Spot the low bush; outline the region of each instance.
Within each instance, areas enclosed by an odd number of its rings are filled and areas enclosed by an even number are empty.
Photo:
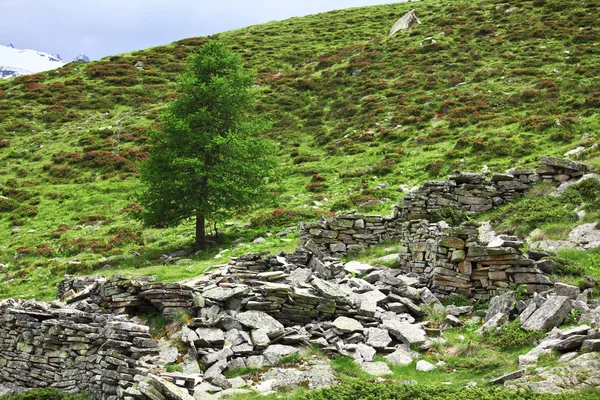
[[[516,350],[527,346],[534,345],[539,340],[545,337],[545,333],[540,331],[527,331],[521,328],[519,319],[516,319],[508,324],[499,331],[488,331],[483,333],[484,340],[487,344],[504,351]]]
[[[63,392],[55,388],[42,388],[38,389],[34,389],[24,392],[20,394],[9,396],[11,395],[0,396],[0,400],[88,400],[91,398],[86,394],[71,394]]]
[[[421,400],[425,399],[430,400],[559,400],[600,399],[600,392],[596,390],[589,390],[561,395],[557,395],[541,393],[535,393],[528,391],[513,391],[494,388],[474,388],[435,386],[407,385],[401,385],[385,383],[354,382],[349,384],[337,386],[307,393],[299,396],[297,400]]]

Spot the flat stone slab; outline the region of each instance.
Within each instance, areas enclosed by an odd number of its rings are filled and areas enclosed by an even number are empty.
[[[284,329],[284,326],[278,321],[266,313],[261,311],[257,311],[253,310],[237,314],[235,318],[242,324],[253,329],[264,329],[270,333],[279,331]]]
[[[392,353],[383,357],[392,364],[397,365],[405,366],[409,364],[413,361],[413,357],[409,353],[399,347],[397,350]]]
[[[340,331],[344,333],[358,332],[362,332],[364,328],[360,322],[352,318],[344,317],[342,316],[337,318],[333,322],[333,326]]]
[[[514,380],[520,378],[525,375],[525,369],[522,369],[517,371],[501,376],[490,381],[490,384],[500,384],[510,380]]]
[[[526,330],[534,331],[537,330],[549,330],[560,325],[568,315],[572,308],[572,302],[567,296],[552,296],[547,299],[530,317],[521,323],[521,327]]]
[[[369,273],[376,269],[376,268],[368,264],[356,261],[350,261],[344,265],[344,269],[347,273],[351,274],[360,275],[364,275]]]
[[[380,361],[378,362],[366,362],[361,365],[361,369],[365,372],[371,375],[376,376],[381,376],[390,375],[393,373],[386,363]]]
[[[410,345],[420,345],[426,342],[426,333],[420,326],[411,324],[407,322],[397,319],[385,319],[382,324],[382,328],[387,329],[391,335],[395,337],[399,340]]]

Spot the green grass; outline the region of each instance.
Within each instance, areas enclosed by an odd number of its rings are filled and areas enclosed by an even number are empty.
[[[443,178],[453,170],[480,171],[485,164],[492,171],[535,166],[540,155],[561,155],[579,145],[589,148],[576,158],[600,167],[600,151],[590,146],[598,140],[600,76],[596,62],[599,1],[520,1],[515,12],[504,14],[509,5],[499,1],[426,0],[415,3],[401,3],[343,10],[264,24],[215,35],[233,50],[240,53],[249,68],[257,69],[258,114],[273,120],[273,127],[264,135],[276,145],[281,182],[272,188],[272,200],[260,208],[242,210],[228,220],[243,225],[251,220],[260,221],[249,230],[219,225],[223,235],[214,248],[191,258],[192,263],[164,268],[157,259],[162,253],[192,247],[191,222],[174,229],[143,228],[128,213],[136,209],[135,196],[143,189],[138,182],[139,163],[146,159],[148,137],[165,102],[171,98],[186,56],[200,49],[209,38],[188,38],[171,44],[110,57],[84,65],[69,65],[59,70],[0,81],[0,196],[0,235],[0,264],[9,265],[0,272],[0,297],[53,298],[55,285],[64,274],[156,274],[160,280],[173,281],[190,277],[215,264],[216,249],[232,249],[222,257],[243,251],[292,249],[295,243],[270,240],[273,245],[231,247],[232,241],[243,235],[248,240],[292,226],[300,219],[310,220],[348,210],[387,213],[402,195],[399,185],[415,186],[425,180]],[[522,233],[546,223],[549,237],[564,235],[555,225],[575,222],[570,210],[559,210],[559,201],[535,199],[523,201],[521,210],[511,209],[513,215],[523,215],[523,225],[517,220],[506,223],[506,231]],[[388,39],[388,28],[403,14],[415,7],[423,24]],[[597,220],[600,211],[591,207],[584,221]],[[138,59],[147,63],[142,72],[133,67]],[[115,146],[122,119],[118,155]],[[13,226],[18,226],[22,232],[12,235]],[[107,270],[103,258],[112,259]]]

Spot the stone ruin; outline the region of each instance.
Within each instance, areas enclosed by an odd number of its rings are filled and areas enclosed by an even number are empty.
[[[582,320],[600,328],[600,310],[577,287],[552,283],[547,276],[553,266],[542,251],[520,252],[521,243],[514,237],[499,236],[482,239],[477,225],[468,222],[456,227],[428,220],[435,211],[447,206],[458,207],[473,215],[515,199],[537,181],[569,182],[583,175],[587,168],[582,164],[547,158],[539,171],[515,171],[488,179],[478,174],[457,174],[440,184],[426,184],[397,204],[391,217],[347,215],[302,226],[301,247],[291,254],[246,254],[187,283],[155,283],[151,278],[129,279],[120,276],[67,278],[57,286],[61,302],[43,303],[8,300],[0,303],[0,392],[50,386],[71,392],[87,391],[97,400],[193,399],[247,393],[245,386],[264,393],[305,384],[315,388],[336,383],[329,365],[316,361],[295,369],[275,368],[262,375],[258,383],[240,378],[226,378],[224,373],[235,368],[277,366],[281,359],[314,344],[326,353],[352,356],[370,375],[389,375],[387,364],[372,359],[379,352],[392,364],[406,365],[419,355],[413,349],[428,350],[444,327],[462,325],[458,316],[471,314],[473,307],[443,307],[438,298],[458,294],[475,298],[486,297],[513,284],[525,284],[530,293],[542,292],[524,302],[493,300],[485,326],[488,330],[520,314],[525,327],[551,328],[561,323],[573,308],[583,312]],[[166,373],[157,343],[137,315],[158,312],[167,316],[190,315],[176,337],[187,349],[175,358],[183,367],[183,373]],[[392,239],[399,241],[398,270],[354,262],[344,263],[338,258],[341,254]],[[560,340],[577,341],[581,349],[599,350],[597,331],[591,328],[583,334],[557,334]],[[445,312],[444,326],[436,328],[421,320],[430,312]]]
[[[591,168],[581,163],[550,157],[542,157],[540,166],[535,170],[511,170],[504,174],[493,174],[489,179],[483,174],[459,172],[451,176],[446,180],[426,182],[397,203],[390,216],[349,214],[300,225],[300,245],[313,244],[321,251],[338,257],[382,242],[395,241],[399,243],[399,263],[404,272],[416,274],[421,282],[441,297],[457,294],[475,298],[488,297],[499,289],[514,285],[525,284],[530,293],[547,290],[552,284],[545,274],[552,271],[546,270],[547,260],[540,260],[547,254],[541,253],[520,254],[522,242],[514,237],[501,237],[490,240],[479,237],[478,225],[465,223],[458,227],[451,227],[445,221],[434,222],[445,210],[458,211],[474,216],[511,202],[520,197],[537,182],[547,182],[557,184],[567,184],[578,181]]]

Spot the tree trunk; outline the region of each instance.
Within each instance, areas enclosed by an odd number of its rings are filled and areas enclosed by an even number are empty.
[[[197,214],[196,219],[196,248],[199,249],[204,249],[206,246],[205,220],[205,217],[202,215]]]

